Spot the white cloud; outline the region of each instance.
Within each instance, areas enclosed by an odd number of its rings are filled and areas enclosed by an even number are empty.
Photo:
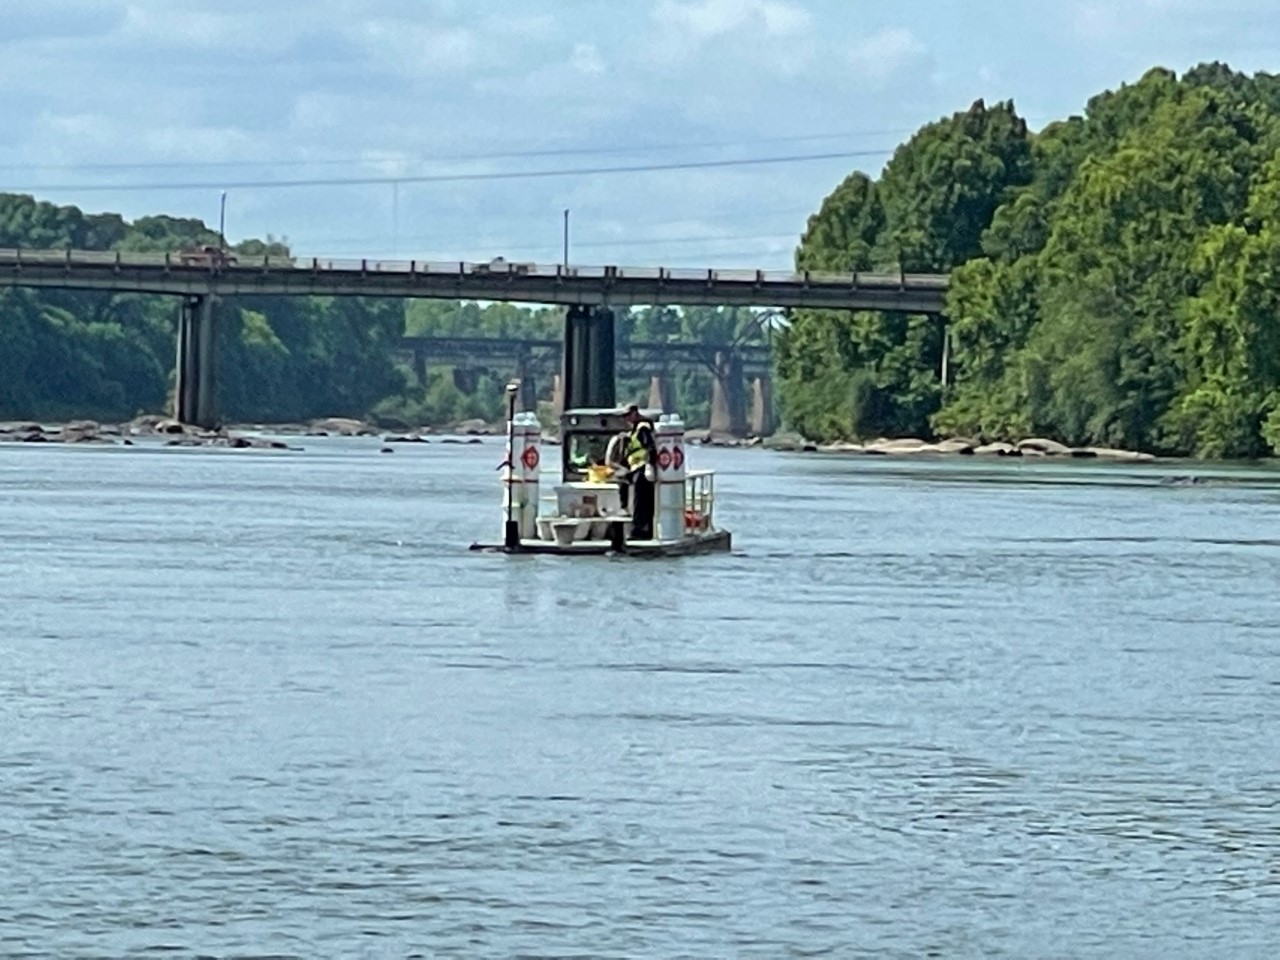
[[[605,64],[596,46],[590,43],[575,43],[570,63],[574,69],[583,74],[590,76],[597,76],[605,72]]]
[[[911,30],[901,27],[883,29],[866,37],[855,43],[848,53],[848,61],[862,76],[876,83],[883,83],[926,52],[924,44],[918,40]]]
[[[749,34],[753,40],[762,37],[772,39],[793,38],[806,34],[812,26],[812,17],[805,8],[785,0],[658,0],[651,17],[661,26],[663,48],[690,55],[707,42],[736,33]]]
[[[387,19],[366,21],[362,26],[359,39],[367,57],[372,62],[392,67],[394,71],[406,77],[415,77],[466,70],[475,64],[478,41],[470,29],[458,26]]]

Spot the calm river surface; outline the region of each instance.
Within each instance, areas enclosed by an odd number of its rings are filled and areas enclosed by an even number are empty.
[[[470,554],[469,543],[500,536],[500,444],[402,447],[381,456],[378,440],[302,440],[305,452],[0,447],[0,956],[592,957],[983,956],[1040,957],[1272,957],[1280,938],[1280,472],[1222,468],[826,458],[756,451],[693,450],[694,466],[718,468],[721,521],[735,532],[734,554],[677,561],[565,560]],[[1163,486],[1159,477],[1192,472],[1214,482]]]

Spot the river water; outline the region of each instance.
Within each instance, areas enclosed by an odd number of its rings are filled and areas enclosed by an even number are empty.
[[[475,446],[422,445],[380,455],[378,440],[304,440],[302,452],[0,447],[0,956],[580,957],[995,956],[1028,957],[1270,957],[1280,936],[1280,472],[1240,468],[824,458],[749,450],[694,450],[694,465],[720,470],[718,518],[736,535],[733,554],[673,561],[525,558],[469,553],[470,542],[500,536],[499,440]],[[1170,474],[1197,474],[1207,483],[1159,483]]]

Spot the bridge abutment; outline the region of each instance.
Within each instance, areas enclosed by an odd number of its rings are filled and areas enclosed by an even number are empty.
[[[214,322],[213,295],[189,295],[182,298],[177,328],[174,415],[179,422],[209,429],[216,427],[218,422],[216,379],[216,340]]]
[[[567,308],[563,357],[563,406],[567,409],[596,407],[610,408],[616,405],[615,349],[615,320],[613,312],[606,307],[588,307],[577,305]]]

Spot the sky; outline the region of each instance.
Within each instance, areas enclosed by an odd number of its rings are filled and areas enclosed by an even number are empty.
[[[1089,98],[1161,66],[1179,71],[1215,59],[1247,72],[1280,70],[1280,5],[1271,0],[395,0],[6,0],[0,35],[0,189],[90,211],[199,217],[216,230],[224,209],[228,241],[272,235],[305,257],[559,262],[567,209],[570,259],[577,264],[788,269],[807,216],[854,169],[878,176],[894,148],[922,125],[984,100],[1011,100],[1033,129],[1083,110]]]

